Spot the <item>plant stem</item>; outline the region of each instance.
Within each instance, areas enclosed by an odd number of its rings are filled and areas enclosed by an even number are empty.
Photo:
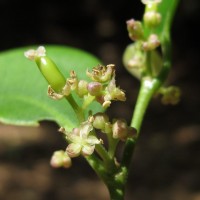
[[[114,139],[112,135],[111,134],[107,134],[108,140],[108,153],[111,158],[115,158],[114,157],[116,150],[116,148],[119,142],[119,140],[118,139]]]
[[[149,103],[153,95],[158,88],[159,88],[160,84],[158,80],[154,79],[152,79],[144,78],[142,81],[140,90],[139,94],[134,111],[131,123],[131,127],[132,127],[136,128],[137,132],[137,138],[139,135],[141,126],[144,116],[145,113]]]
[[[100,145],[102,144],[97,144],[96,146],[95,144],[95,149],[96,151],[102,159],[104,161],[106,168],[109,168],[107,169],[111,168],[110,164],[111,166],[111,159],[108,154],[108,153],[104,147],[105,146]]]
[[[66,98],[72,107],[77,116],[78,119],[80,123],[84,121],[85,119],[84,113],[81,107],[79,107],[79,106],[76,102],[71,94],[70,95],[66,97]]]
[[[149,103],[153,95],[157,90],[160,87],[161,83],[159,80],[160,79],[155,79],[143,78],[142,83],[141,81],[141,86],[140,90],[134,111],[132,119],[131,124],[132,127],[136,128],[137,132],[137,134],[136,139],[129,138],[126,142],[122,159],[122,165],[123,165],[129,168],[131,162],[132,156],[136,142],[139,136],[142,122]]]

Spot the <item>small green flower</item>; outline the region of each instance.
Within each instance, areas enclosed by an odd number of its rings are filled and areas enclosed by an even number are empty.
[[[95,129],[99,129],[100,130],[104,133],[108,133],[108,134],[112,132],[112,126],[110,122],[109,121],[109,117],[104,113],[96,113],[93,117],[92,124]]]
[[[174,86],[171,86],[166,88],[162,87],[159,92],[159,93],[163,95],[161,100],[164,105],[172,104],[173,105],[177,105],[175,104],[179,103],[181,96],[181,91],[178,87]]]
[[[94,151],[95,147],[96,144],[100,144],[101,141],[96,137],[95,136],[90,134],[92,132],[93,128],[92,124],[88,121],[83,123],[82,124],[79,128],[75,128],[71,131],[73,132],[67,132],[66,135],[66,139],[71,143],[67,146],[66,151],[70,157],[76,157],[80,155],[81,154],[85,156],[91,155]]]
[[[103,100],[104,98],[103,107],[107,108],[105,107],[107,107],[111,104],[111,100],[121,101],[125,101],[126,99],[124,91],[122,90],[118,87],[116,87],[115,78],[114,76],[108,85],[105,89],[105,94]]]
[[[111,79],[113,75],[115,70],[114,71],[114,66],[115,65],[111,64],[106,66],[98,65],[98,66],[93,68],[92,71],[92,72],[87,71],[86,73],[88,77],[92,80],[97,82],[104,83],[110,80],[111,80]]]

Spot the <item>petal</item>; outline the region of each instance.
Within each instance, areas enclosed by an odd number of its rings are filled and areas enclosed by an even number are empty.
[[[85,141],[89,144],[91,145],[100,144],[100,141],[97,137],[93,136],[89,136]]]
[[[93,126],[90,124],[92,123],[86,122],[82,124],[80,130],[80,137],[85,138],[87,138],[88,134],[93,130]]]
[[[67,140],[73,143],[80,143],[82,140],[80,136],[73,133],[73,132],[69,134],[68,134],[66,138]]]
[[[68,145],[66,149],[66,151],[70,158],[71,157],[76,157],[80,155],[81,150],[82,146],[80,144],[72,143]]]
[[[94,152],[95,146],[96,145],[89,146],[91,145],[84,145],[82,149],[82,153],[84,156],[88,156],[92,154]]]

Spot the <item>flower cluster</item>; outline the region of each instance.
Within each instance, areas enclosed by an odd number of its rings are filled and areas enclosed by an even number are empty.
[[[76,128],[73,129],[72,132],[68,132],[64,131],[64,132],[66,136],[66,140],[70,142],[66,149],[67,154],[71,157],[76,157],[80,155],[81,153],[84,157],[85,156],[91,155],[94,151],[95,147],[96,144],[100,144],[102,142],[94,135],[93,131],[93,127],[91,122],[87,121],[85,122],[83,122],[80,127]]]
[[[142,0],[142,3],[145,4],[145,12],[143,16],[143,22],[133,19],[127,20],[127,28],[129,37],[134,43],[128,46],[125,51],[123,58],[124,64],[128,71],[137,78],[141,78],[145,76],[155,77],[159,74],[162,64],[162,59],[160,53],[156,50],[161,44],[159,36],[156,33],[156,29],[160,24],[162,19],[161,14],[157,11],[157,7],[161,0]],[[146,31],[147,27],[151,31]]]
[[[83,108],[87,107],[88,104],[95,100],[101,104],[105,108],[106,108],[110,105],[112,100],[125,101],[126,99],[124,91],[117,87],[115,81],[115,72],[114,65],[109,65],[105,66],[99,65],[98,66],[93,68],[91,72],[87,70],[86,75],[91,79],[91,83],[85,80],[79,80],[74,70],[70,72],[70,76],[71,77],[67,78],[65,86],[63,88],[61,93],[56,93],[50,86],[48,90],[48,94],[51,98],[55,99],[59,99],[69,95],[73,92],[75,92],[79,97],[84,99],[83,106]]]
[[[173,105],[177,105],[175,104],[179,103],[181,95],[181,92],[179,88],[175,86],[170,86],[166,88],[165,87],[161,87],[159,91],[158,92],[162,95],[161,102],[165,105],[171,104]]]
[[[43,75],[49,84],[48,90],[48,94],[52,99],[57,100],[61,99],[61,98],[69,96],[73,91],[81,98],[83,98],[83,109],[85,109],[91,102],[95,100],[101,104],[105,108],[109,107],[112,100],[125,101],[126,99],[124,91],[117,87],[115,81],[115,66],[112,64],[106,66],[100,65],[93,68],[92,71],[87,70],[86,74],[91,81],[89,82],[85,80],[79,80],[77,76],[75,71],[72,70],[69,77],[66,80],[59,70],[56,65],[51,59],[46,56],[46,52],[45,47],[41,46],[34,50],[32,49],[25,52],[25,56],[29,59],[35,61]]]
[[[52,157],[50,162],[53,167],[63,167],[67,168],[71,166],[71,158],[77,157],[80,155],[85,156],[89,156],[93,154],[95,150],[96,145],[103,145],[104,143],[102,139],[98,137],[97,131],[112,137],[114,141],[118,143],[120,141],[126,141],[127,138],[132,137],[132,138],[136,137],[136,130],[133,128],[128,126],[126,122],[120,119],[114,120],[110,123],[108,116],[104,113],[97,113],[94,115],[89,117],[87,121],[83,122],[80,126],[72,129],[72,131],[66,131],[63,127],[58,130],[63,133],[64,133],[66,141],[68,142],[68,144],[65,151],[61,150],[55,151]]]
[[[100,130],[102,133],[111,134],[114,139],[118,139],[119,140],[124,141],[129,137],[135,137],[136,135],[136,131],[133,127],[129,127],[126,122],[125,120],[121,119],[114,119],[111,123],[109,120],[108,116],[104,113],[96,113],[92,118],[92,124],[94,128]]]

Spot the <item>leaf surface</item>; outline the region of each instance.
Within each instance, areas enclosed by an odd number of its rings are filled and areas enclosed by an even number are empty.
[[[70,129],[77,125],[78,122],[75,114],[68,102],[64,99],[56,101],[51,99],[47,96],[47,88],[48,84],[41,74],[35,63],[30,61],[24,57],[24,52],[31,48],[29,47],[20,48],[11,50],[0,53],[0,121],[4,123],[16,125],[28,125],[32,126],[37,125],[40,120],[49,120],[54,121],[67,129]],[[87,79],[85,74],[86,70],[95,66],[101,62],[95,57],[86,52],[73,48],[61,46],[49,45],[45,47],[47,51],[47,55],[52,58],[66,78],[69,77],[70,70],[75,70],[79,79]],[[101,106],[94,102],[89,108],[95,111],[101,111]]]

